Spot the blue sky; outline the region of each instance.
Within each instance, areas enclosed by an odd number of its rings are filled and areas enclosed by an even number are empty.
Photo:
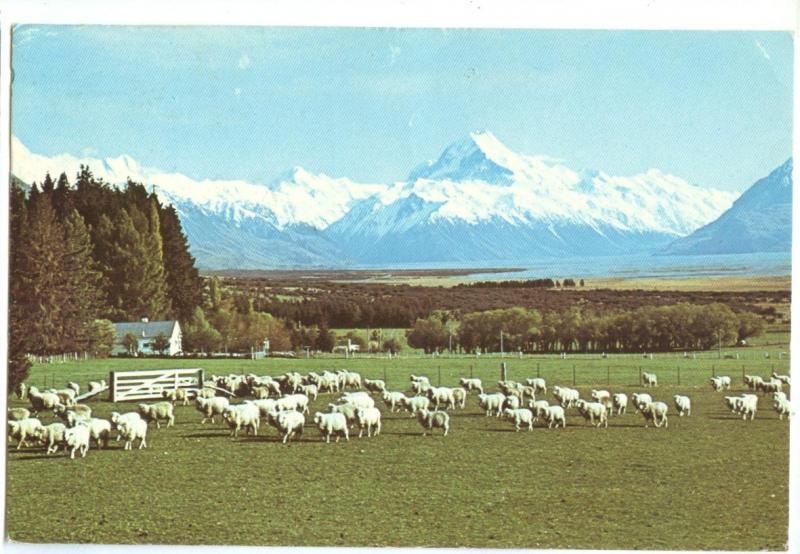
[[[474,130],[488,129],[515,151],[557,157],[574,169],[595,168],[624,176],[655,167],[698,184],[732,190],[744,189],[791,156],[792,84],[792,39],[788,33],[384,29],[329,28],[25,26],[16,28],[13,38],[12,132],[35,153],[110,156],[129,154],[146,166],[187,174],[196,179],[240,178],[265,184],[297,164],[315,172],[373,182],[401,181],[418,163],[437,157],[446,146]]]

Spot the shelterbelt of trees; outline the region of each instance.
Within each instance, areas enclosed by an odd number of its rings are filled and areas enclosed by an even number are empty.
[[[111,321],[135,321],[145,316],[151,319],[188,319],[202,302],[204,284],[197,271],[177,214],[172,207],[162,205],[154,193],[148,194],[143,185],[129,181],[124,189],[115,188],[94,177],[88,167],[82,167],[72,186],[64,173],[54,182],[48,173],[40,185],[33,183],[26,192],[26,185],[12,178],[10,192],[10,224],[9,385],[13,386],[28,374],[27,354],[42,355],[69,352],[107,353],[114,344],[114,330]]]

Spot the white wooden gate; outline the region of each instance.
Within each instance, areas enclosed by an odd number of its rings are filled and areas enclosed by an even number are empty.
[[[161,398],[164,390],[174,390],[178,388],[197,388],[202,387],[203,380],[203,370],[198,368],[189,369],[167,369],[136,371],[110,372],[109,379],[109,399],[114,402],[132,400]]]

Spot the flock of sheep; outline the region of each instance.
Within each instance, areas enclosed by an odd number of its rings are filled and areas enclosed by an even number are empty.
[[[241,432],[257,434],[262,423],[274,427],[283,443],[303,435],[310,402],[323,393],[338,394],[338,398],[327,406],[327,412],[315,412],[313,422],[324,441],[349,439],[351,430],[358,427],[358,437],[378,435],[381,431],[381,411],[376,407],[373,395],[379,395],[388,411],[406,410],[420,423],[423,436],[437,428],[446,436],[451,428],[448,410],[463,409],[470,392],[477,393],[478,404],[486,416],[504,417],[513,423],[517,432],[524,426],[530,431],[540,418],[548,428],[566,427],[566,410],[573,409],[592,425],[608,427],[608,417],[624,415],[629,407],[626,393],[613,394],[606,390],[591,390],[589,399],[582,399],[578,390],[554,385],[550,390],[558,403],[552,404],[535,396],[547,394],[547,383],[541,378],[526,379],[524,383],[513,381],[497,381],[498,392],[486,393],[479,378],[461,378],[459,387],[434,387],[426,376],[410,376],[411,397],[400,391],[388,391],[383,380],[362,379],[359,373],[341,370],[303,375],[293,372],[274,377],[251,375],[211,376],[201,388],[163,390],[163,401],[138,404],[137,410],[125,413],[112,412],[110,419],[92,417],[91,407],[76,402],[81,386],[71,382],[65,389],[41,391],[33,386],[22,388],[18,395],[29,399],[32,408],[9,408],[8,413],[8,437],[17,441],[17,449],[31,442],[39,443],[49,455],[61,448],[72,459],[77,451],[83,458],[93,441],[98,448],[106,447],[115,429],[117,440],[125,440],[124,449],[145,448],[149,423],[175,425],[174,405],[179,402],[188,406],[191,396],[202,417],[200,423],[214,422],[217,415],[229,427],[233,438]],[[773,406],[781,419],[790,413],[790,404],[782,388],[790,383],[789,376],[773,374],[769,382],[757,376],[744,376],[744,382],[752,391],[772,394]],[[652,422],[655,427],[668,427],[668,405],[643,392],[631,394],[632,407],[643,416],[646,427]],[[744,419],[754,419],[758,406],[758,394],[747,393],[737,397],[724,396],[726,406]],[[673,395],[673,404],[679,416],[691,415],[691,399],[684,395]],[[714,391],[730,390],[731,377],[720,376],[710,379]],[[645,387],[657,387],[657,375],[643,372],[642,381]],[[35,416],[50,412],[61,420],[45,425]],[[89,392],[105,389],[105,382],[89,382]],[[235,404],[231,398],[250,398]]]

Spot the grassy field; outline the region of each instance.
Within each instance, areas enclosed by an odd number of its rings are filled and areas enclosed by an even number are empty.
[[[84,460],[70,460],[62,455],[47,457],[41,449],[9,450],[7,476],[7,529],[11,540],[30,542],[182,543],[195,544],[453,546],[475,547],[769,550],[785,550],[788,524],[788,428],[761,398],[757,420],[745,423],[723,408],[722,393],[713,393],[706,383],[712,373],[731,375],[735,393],[742,392],[741,371],[767,376],[771,370],[788,373],[788,359],[719,360],[707,352],[695,359],[678,356],[618,356],[605,359],[595,356],[505,358],[511,380],[540,375],[551,385],[576,383],[583,397],[593,385],[629,393],[638,390],[639,368],[657,373],[661,384],[652,394],[670,405],[669,429],[644,429],[642,417],[632,413],[611,419],[608,429],[593,429],[570,409],[566,429],[514,433],[512,423],[484,416],[471,395],[465,410],[452,413],[450,436],[421,437],[419,425],[406,414],[384,412],[384,430],[379,437],[325,445],[311,424],[302,440],[282,446],[272,429],[263,428],[258,437],[231,438],[221,424],[199,425],[200,415],[190,406],[177,408],[175,428],[149,429],[148,449],[124,453],[119,442],[106,451],[91,449]],[[434,384],[455,385],[458,377],[473,374],[492,390],[499,374],[500,358],[360,358],[355,359],[265,360],[106,360],[34,366],[30,382],[106,379],[109,370],[200,366],[208,373],[250,372],[273,375],[292,369],[303,371],[348,367],[367,377],[387,379],[390,390],[406,390],[410,373],[428,375]],[[670,399],[675,393],[687,393],[694,402],[692,417],[677,418]],[[90,402],[97,416],[133,409],[132,404],[112,404],[103,399]],[[321,410],[334,396],[323,394],[310,411]],[[770,346],[775,352],[789,349],[780,336]]]

